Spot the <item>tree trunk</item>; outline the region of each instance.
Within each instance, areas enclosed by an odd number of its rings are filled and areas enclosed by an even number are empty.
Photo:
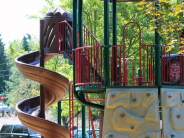
[[[68,129],[68,122],[67,117],[63,116],[61,116],[62,122],[63,122],[63,126]]]

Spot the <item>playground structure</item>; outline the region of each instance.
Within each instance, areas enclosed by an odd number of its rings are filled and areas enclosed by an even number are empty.
[[[174,137],[181,138],[184,136],[182,119],[183,115],[183,91],[184,75],[183,71],[184,65],[184,57],[181,55],[172,55],[171,52],[166,53],[167,46],[160,46],[157,32],[155,39],[155,45],[145,45],[141,44],[141,31],[140,27],[137,23],[133,22],[126,24],[123,30],[123,45],[117,45],[116,35],[116,1],[112,1],[113,5],[113,44],[109,47],[109,32],[108,1],[104,0],[104,45],[101,45],[95,37],[82,22],[82,0],[79,0],[78,19],[79,17],[78,28],[77,32],[77,6],[76,1],[73,1],[73,16],[68,12],[60,8],[56,8],[48,13],[43,20],[40,21],[40,51],[33,52],[19,57],[14,61],[22,74],[29,79],[36,81],[40,83],[40,97],[36,97],[24,100],[16,105],[16,111],[21,121],[25,126],[47,138],[56,138],[73,137],[74,131],[74,123],[70,121],[70,131],[63,127],[48,121],[44,120],[45,114],[45,108],[61,100],[69,86],[68,80],[64,77],[56,73],[44,69],[44,63],[55,56],[64,55],[68,58],[73,65],[73,85],[70,90],[79,104],[83,105],[82,112],[82,137],[85,138],[85,106],[87,106],[90,113],[90,107],[99,109],[104,111],[102,138],[122,137],[123,138],[161,138],[160,118],[162,120],[163,138],[170,138]],[[135,60],[128,57],[126,53],[125,32],[127,26],[133,24],[138,28],[139,43],[138,41],[138,54],[139,52],[138,65],[139,69],[137,75],[135,72]],[[103,105],[94,103],[92,99],[88,99],[88,93],[105,93],[105,109]],[[73,97],[69,97],[69,106],[72,106]],[[131,70],[128,70],[128,63],[131,62]],[[92,124],[93,135],[95,138],[94,128]],[[70,116],[72,116],[72,111],[69,111]],[[62,112],[58,110],[59,116]],[[131,76],[127,75],[131,71]],[[104,99],[95,99],[99,101]],[[101,138],[101,134],[98,135]]]

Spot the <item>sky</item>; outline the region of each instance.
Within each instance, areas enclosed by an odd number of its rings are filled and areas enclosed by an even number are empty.
[[[46,2],[43,0],[0,0],[0,32],[2,40],[5,45],[5,50],[9,46],[10,42],[15,41],[13,40],[19,39],[21,40],[26,33],[35,35],[39,40],[39,20],[33,19],[29,19],[25,16],[28,15],[38,15],[40,10],[42,9],[43,5],[46,5]]]

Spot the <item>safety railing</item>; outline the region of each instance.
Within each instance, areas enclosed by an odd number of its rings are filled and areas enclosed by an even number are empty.
[[[84,26],[83,31],[83,42],[84,46],[101,46],[101,45],[91,32],[86,26],[87,25],[83,24],[83,28]]]
[[[70,134],[70,138],[74,138],[81,137],[82,127],[80,122],[79,124],[79,120],[81,120],[80,116],[79,118],[79,113],[81,113],[81,107],[77,105],[76,107],[76,104],[75,99],[73,93],[73,82],[70,82],[69,87],[69,99],[62,99],[61,101],[69,102],[69,123],[68,125]],[[90,107],[86,107],[88,108],[88,115],[86,113],[85,119],[88,116],[88,124],[86,124],[86,133],[88,134],[88,138],[92,137],[95,138],[101,138],[101,110],[98,111],[99,115],[98,116],[99,118],[98,125],[96,124],[95,126],[93,119],[92,115],[93,115]],[[105,99],[91,99],[87,97],[89,97],[87,93],[85,94],[86,98],[86,101],[91,102],[105,102]],[[98,110],[97,108],[96,110]],[[96,114],[95,115],[96,117]]]
[[[180,81],[180,85],[183,86],[184,84],[184,56],[180,54],[180,72],[181,76]]]
[[[113,85],[117,85],[122,86],[122,85],[126,86],[130,85],[134,86],[138,86],[138,77],[135,77],[134,75],[134,71],[135,71],[133,59],[129,58],[125,58],[125,60],[119,56],[115,55],[117,54],[112,54],[112,57],[110,57],[110,67],[111,73],[110,77],[111,75],[110,83],[111,87]],[[132,72],[131,70],[128,70],[128,61],[132,62],[131,63]],[[114,47],[118,48],[115,46],[113,46],[112,49],[116,48]],[[124,68],[123,66],[123,62],[125,62]],[[131,73],[131,76],[128,76],[129,73]],[[114,50],[112,50],[113,53]],[[118,49],[114,49],[116,50]],[[124,70],[124,74],[123,72]]]
[[[115,46],[116,45],[112,46],[112,56],[110,62],[111,60],[111,66],[110,64],[111,70],[111,85],[115,84],[122,85],[120,86],[125,85],[126,80],[125,75],[124,76],[126,70],[125,65],[125,46],[121,45],[117,45]]]
[[[74,112],[75,114],[74,107],[74,102],[75,98],[74,100],[73,89],[73,81],[71,81],[69,85],[69,124],[70,138],[73,137],[74,137],[74,126],[75,128],[74,123]],[[77,107],[77,112],[76,110],[77,116],[77,127],[78,125],[78,104]]]
[[[102,89],[103,86],[102,82],[103,83],[102,79],[103,75],[102,73],[103,65],[102,61],[103,57],[103,50],[102,46],[93,46],[91,47],[83,47],[75,49],[75,86],[81,87],[93,85],[100,85]]]
[[[58,22],[58,45],[59,43],[58,48],[58,53],[63,53],[68,57],[71,62],[73,61],[72,52],[72,46],[73,48],[72,40],[72,36],[73,30],[69,23],[66,21],[61,21],[63,22]],[[83,46],[101,46],[101,45],[98,41],[86,26],[87,25],[83,24]],[[79,37],[79,31],[78,33],[78,44],[80,40]]]
[[[184,50],[184,49],[181,45],[181,43],[177,46],[179,47],[178,50],[179,51],[175,50],[177,47],[173,45],[174,48],[172,50],[168,50],[169,47],[167,46],[161,46],[161,77],[162,85],[180,86],[183,86],[184,84],[184,58],[183,54],[176,54],[177,52],[182,51]],[[178,42],[181,42],[181,35],[181,31],[179,30]],[[177,25],[171,25],[171,27],[175,27],[179,28],[179,26]],[[171,41],[169,37],[169,39],[169,44]]]
[[[181,54],[171,54],[171,52],[167,52],[166,54],[167,46],[162,46],[161,49],[161,75],[162,85],[169,85],[176,86],[180,86],[184,85],[184,70],[183,72],[184,66],[184,56]]]
[[[131,85],[154,85],[154,79],[153,81],[154,73],[154,61],[153,59],[154,55],[152,45],[142,45],[141,42],[141,31],[140,27],[137,23],[133,22],[130,22],[126,24],[123,30],[123,45],[120,45],[112,46],[112,50],[111,69],[111,85],[115,85],[116,84],[126,86],[130,84],[127,83],[131,81],[132,84]],[[128,25],[132,24],[134,28],[136,25],[138,29],[137,28],[138,33],[137,34],[139,38],[138,37],[138,42],[135,44],[137,45],[136,49],[131,49],[135,51],[134,53],[137,53],[137,55],[130,55],[128,54],[130,49],[126,47],[127,47],[125,41],[125,30]],[[128,70],[127,66],[127,62],[130,61],[131,59],[132,65],[132,71],[131,78],[127,76],[130,71],[126,71]],[[138,72],[136,75],[133,71],[138,70]],[[130,57],[132,56],[133,58]]]
[[[68,58],[71,62],[73,61],[72,48],[73,47],[72,40],[73,29],[72,28],[67,21],[62,21],[64,22],[58,22],[58,45],[59,43],[58,48],[58,53],[64,53]]]
[[[153,73],[154,69],[154,63],[153,56],[154,58],[153,51],[153,46],[151,45],[140,45],[139,50],[140,48],[139,53],[140,51],[139,65],[140,63],[139,68],[139,78],[140,82],[139,80],[140,84],[138,85],[149,85],[154,84],[153,76],[154,72]]]
[[[133,26],[137,26],[138,30],[138,41],[137,48],[139,48],[139,50],[137,49],[139,52],[139,58],[135,57],[136,56],[138,55],[134,55],[134,56],[133,62],[137,64],[135,65],[138,70],[138,77],[134,77],[133,81],[134,81],[133,85],[150,85],[154,84],[153,82],[153,78],[152,78],[154,73],[153,70],[154,63],[153,59],[154,55],[152,47],[154,46],[150,45],[142,45],[141,42],[141,29],[139,25],[137,23],[133,22],[130,22],[126,24],[123,30],[123,46],[126,47],[125,40],[125,31],[126,27],[130,25],[131,23]],[[123,51],[126,53],[128,53],[128,51]],[[137,59],[139,59],[139,62],[136,60]],[[124,58],[128,58],[130,57],[126,57]],[[130,55],[125,55],[128,56]]]
[[[149,86],[154,86],[155,84],[155,66],[154,65],[155,61],[155,57],[151,56],[150,58],[149,56],[149,78],[151,79],[151,83],[150,81]]]
[[[168,46],[161,46],[161,76],[162,84],[166,84],[170,85],[171,83],[171,78],[170,75],[171,77],[170,70],[170,53],[169,51],[166,55],[167,47]]]

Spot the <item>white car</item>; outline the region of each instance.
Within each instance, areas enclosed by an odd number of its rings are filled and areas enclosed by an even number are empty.
[[[0,114],[1,112],[3,117],[4,116],[4,112],[7,112],[5,113],[9,114],[11,110],[10,109],[10,108],[2,103],[0,103]]]

